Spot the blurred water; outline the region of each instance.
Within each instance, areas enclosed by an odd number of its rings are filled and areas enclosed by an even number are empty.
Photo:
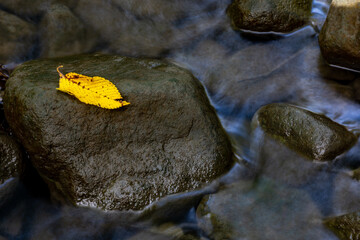
[[[90,209],[78,209],[53,205],[46,194],[36,195],[37,191],[14,180],[1,186],[6,198],[1,199],[0,230],[0,239],[179,239],[187,234],[195,239],[208,239],[207,235],[198,227],[195,209],[202,196],[217,192],[220,186],[264,176],[271,178],[281,186],[286,185],[286,192],[301,191],[316,205],[319,212],[317,223],[326,217],[360,209],[360,185],[352,180],[348,174],[349,167],[360,166],[359,144],[329,164],[315,165],[303,159],[293,152],[264,138],[263,134],[251,133],[251,118],[261,106],[275,102],[287,102],[327,116],[358,134],[360,127],[360,110],[353,84],[355,79],[359,77],[356,73],[328,66],[321,56],[317,41],[317,35],[326,17],[330,2],[326,0],[314,1],[311,19],[309,25],[290,34],[280,35],[233,31],[225,12],[230,0],[172,1],[163,0],[129,1],[123,0],[89,1],[81,0],[76,3],[68,2],[69,9],[81,20],[90,35],[93,46],[89,52],[97,51],[135,56],[161,57],[190,70],[203,84],[214,107],[225,129],[231,138],[236,157],[238,162],[229,174],[206,188],[190,193],[179,194],[165,199],[142,212],[118,213],[103,213]],[[33,51],[26,57],[19,57],[6,63],[10,69],[23,60],[40,57],[42,51]],[[26,18],[36,24],[41,21],[38,13],[33,16],[27,12]],[[334,236],[320,226],[319,236]],[[21,16],[26,13],[5,7],[4,9]],[[301,216],[294,215],[293,221],[302,222]],[[258,186],[254,185],[255,197],[261,198],[261,194],[257,195]],[[36,49],[42,48],[39,34]],[[251,210],[260,215],[261,208]],[[295,234],[302,237],[300,227]],[[45,12],[49,5],[40,5]],[[260,222],[257,224],[269,224],[269,222]],[[91,40],[85,39],[86,45]]]

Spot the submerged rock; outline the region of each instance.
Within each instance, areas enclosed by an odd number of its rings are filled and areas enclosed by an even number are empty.
[[[9,136],[4,132],[0,131],[0,184],[4,183],[8,179],[14,177],[19,177],[23,174],[25,167],[22,151],[19,144],[12,138],[14,137]]]
[[[179,53],[174,57],[175,61],[180,62],[192,71],[205,85],[214,105],[218,107],[219,112],[231,117],[237,114],[237,123],[240,116],[247,121],[251,119],[256,111],[262,106],[274,102],[290,102],[306,106],[310,109],[325,113],[333,118],[340,117],[348,122],[349,118],[345,116],[350,111],[356,113],[359,105],[337,90],[340,86],[344,90],[344,84],[339,84],[338,80],[348,82],[356,79],[357,75],[353,72],[331,67],[325,63],[321,55],[316,36],[311,28],[306,28],[288,37],[266,42],[262,41],[253,42],[247,41],[231,30],[231,35],[227,31],[219,36],[220,40],[211,42],[207,41],[201,42],[189,52]]]
[[[320,221],[321,216],[315,205],[307,195],[303,191],[295,189],[291,189],[276,184],[270,180],[263,178],[255,182],[239,182],[232,184],[215,194],[210,195],[204,198],[197,209],[197,215],[200,228],[212,239],[218,240],[223,239],[246,239],[250,240],[267,239],[271,240],[275,239],[280,240],[297,239],[301,240],[306,239],[312,240],[323,239],[335,239],[328,236],[327,232],[322,229]]]
[[[352,69],[360,70],[360,38],[359,40],[360,28],[359,18],[360,10],[357,0],[333,0],[326,20],[319,36],[319,43],[323,57],[330,64]]]
[[[265,106],[259,109],[255,115],[253,121],[254,126],[258,126],[266,133],[275,139],[281,142],[290,148],[296,151],[310,159],[324,161],[331,160],[340,154],[349,149],[356,143],[357,139],[355,135],[350,132],[343,126],[322,115],[317,114],[288,104],[274,103]]]
[[[31,156],[34,165],[50,187],[53,198],[80,206],[89,206],[107,210],[118,209],[141,209],[150,203],[166,195],[195,189],[225,173],[232,163],[231,145],[201,85],[189,72],[174,65],[159,60],[126,58],[120,56],[98,55],[83,55],[63,58],[30,61],[19,66],[7,83],[4,101],[5,114],[11,126]],[[73,97],[56,90],[59,78],[55,68],[60,64],[64,65],[64,72],[74,71],[89,76],[98,75],[110,80],[119,88],[122,95],[132,105],[116,110],[108,110],[84,104]]]
[[[20,15],[26,17],[30,16],[31,17],[38,17],[40,16],[49,8],[52,3],[56,3],[56,2],[67,5],[67,6],[74,7],[76,4],[77,0],[35,0],[31,1],[17,0],[2,0],[0,3],[0,7],[4,7],[4,8],[9,10],[17,15]]]
[[[31,52],[35,38],[36,31],[35,27],[31,24],[16,16],[0,10],[0,63],[7,63],[12,61],[16,61],[26,56]]]
[[[157,0],[111,0],[115,5],[134,15],[144,17],[158,19],[164,19],[165,21],[172,22],[189,17],[199,16],[197,15],[205,11],[209,13],[209,9],[212,10],[214,9],[214,5],[222,4],[215,0],[199,1],[185,0],[179,1]]]
[[[354,179],[346,173],[338,173],[333,181],[333,187],[331,191],[332,197],[330,201],[333,209],[331,212],[331,215],[335,216],[360,210],[360,182]],[[325,181],[330,182],[324,178],[323,184],[320,183],[319,189],[325,189],[324,185],[326,185]]]
[[[155,227],[151,228],[141,232],[127,239],[130,240],[144,240],[142,239],[151,240],[202,240],[198,237],[190,234],[186,234],[180,227],[175,225],[172,223],[165,223]]]
[[[110,52],[132,56],[148,56],[158,57],[166,54],[171,50],[180,48],[193,41],[203,35],[207,35],[218,26],[223,24],[223,21],[216,18],[205,9],[200,8],[193,18],[183,16],[182,18],[174,20],[169,20],[159,15],[152,15],[152,10],[154,6],[158,12],[167,11],[156,6],[162,2],[150,2],[142,1],[141,6],[137,6],[137,10],[142,12],[141,8],[146,8],[150,3],[152,6],[149,10],[149,16],[139,16],[134,12],[127,10],[134,5],[133,1],[112,1],[84,0],[80,0],[74,11],[79,18],[85,23],[89,29],[99,34],[101,40],[109,46]],[[176,6],[189,4],[190,7],[194,3],[187,0],[185,4],[182,0],[178,5],[171,1],[170,5],[174,11],[182,11]],[[101,16],[100,18],[93,18],[94,15]],[[222,9],[217,7],[219,13]],[[167,8],[163,4],[162,7]]]
[[[302,155],[294,151],[265,133],[256,129],[253,133],[252,137],[251,150],[252,154],[251,159],[253,159],[258,173],[271,179],[283,185],[295,187],[300,187],[312,182],[316,179],[316,176],[324,170],[323,164],[320,164],[309,161]]]
[[[89,34],[82,23],[71,11],[67,6],[58,4],[51,5],[42,19],[40,26],[41,36],[41,44],[42,48],[41,57],[57,57],[89,52],[96,43],[94,36]]]
[[[228,7],[227,12],[231,20],[233,28],[262,32],[290,32],[306,24],[311,14],[312,0],[266,0],[262,1],[250,0],[236,0]]]
[[[342,240],[347,240],[352,239],[356,240],[360,239],[360,212],[356,212],[332,218],[331,218],[325,221],[325,224]]]

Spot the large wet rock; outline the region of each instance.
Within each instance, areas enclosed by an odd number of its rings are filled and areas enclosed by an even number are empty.
[[[24,172],[25,166],[24,162],[23,155],[20,145],[14,140],[14,138],[8,135],[4,132],[0,131],[0,184],[4,183],[8,179],[13,177],[17,177],[21,176]]]
[[[83,24],[71,11],[67,6],[59,4],[52,4],[48,9],[42,20],[40,25],[41,37],[41,45],[42,49],[41,53],[41,57],[57,57],[76,54],[89,52],[96,43],[96,39],[94,34],[91,35],[85,28]]]
[[[70,202],[79,206],[90,206],[102,209],[140,209],[165,195],[194,189],[214,179],[225,172],[231,164],[232,158],[231,147],[215,113],[208,100],[202,86],[188,71],[159,60],[143,59],[135,59],[118,56],[98,55],[79,56],[27,62],[16,69],[7,83],[4,101],[5,112],[11,126],[33,159],[33,163],[50,187],[53,197],[61,201],[65,199]],[[117,86],[124,98],[132,104],[119,110],[107,110],[81,103],[73,97],[56,90],[59,79],[55,69],[60,64],[64,65],[64,72],[74,71],[91,76],[98,75],[110,80]]]
[[[360,70],[360,41],[359,37],[360,31],[360,24],[358,19],[360,12],[357,0],[333,0],[331,4],[327,18],[319,36],[319,42],[322,53],[327,62],[331,64],[353,69]]]
[[[292,105],[279,103],[273,103],[265,106],[259,109],[253,119],[254,128],[258,126],[266,133],[275,139],[281,142],[290,148],[296,151],[310,159],[323,161],[330,160],[352,147],[356,143],[357,138],[343,126],[322,115],[320,115]]]
[[[314,240],[321,239],[333,239],[321,225],[320,221],[321,215],[316,207],[307,194],[300,190],[292,189],[279,185],[268,179],[262,178],[255,182],[239,182],[231,184],[221,191],[204,198],[197,209],[197,214],[200,228],[212,239],[218,240],[223,239],[246,239],[251,240],[264,239],[276,239],[280,240],[297,239],[301,240],[304,239]]]
[[[34,43],[35,37],[35,27],[31,24],[16,16],[0,10],[0,63],[6,63],[19,60],[24,57],[28,55],[31,51]]]
[[[266,0],[262,1],[250,0],[236,0],[228,7],[227,12],[235,29],[242,29],[261,32],[290,32],[306,24],[310,16],[312,1],[310,0]]]
[[[352,239],[356,240],[360,239],[360,212],[356,212],[332,218],[331,218],[325,221],[325,223],[341,240],[345,240]]]

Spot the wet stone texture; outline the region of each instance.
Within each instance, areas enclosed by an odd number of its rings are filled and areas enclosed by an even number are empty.
[[[325,221],[325,224],[342,240],[356,240],[360,239],[360,212],[356,212],[332,218],[331,218]]]
[[[140,59],[96,54],[53,59],[29,61],[16,68],[11,77],[7,82],[4,100],[4,110],[10,125],[30,155],[34,165],[49,186],[53,199],[81,206],[89,206],[107,210],[116,209],[141,209],[150,203],[166,195],[195,189],[216,178],[228,170],[232,163],[232,155],[230,143],[201,85],[188,71],[160,60]],[[55,68],[60,64],[64,65],[64,73],[72,71],[90,76],[101,76],[113,82],[118,88],[123,96],[132,105],[116,110],[108,110],[84,104],[71,96],[56,90],[59,78]]]
[[[236,0],[227,8],[227,13],[231,19],[232,25],[235,29],[241,29],[262,32],[290,32],[306,24],[310,16],[312,1],[310,0],[267,0],[263,1],[249,0]]]
[[[215,194],[210,195],[204,198],[197,209],[197,214],[200,228],[212,239],[218,240],[223,239],[249,239],[247,240],[267,239],[271,240],[276,239],[280,240],[297,239],[301,240],[304,239],[314,240],[323,239],[334,239],[325,232],[321,225],[321,215],[307,194],[300,190],[290,189],[275,183],[267,178],[261,178],[254,182],[246,181],[234,183]]]
[[[359,65],[360,57],[360,17],[359,19],[360,11],[360,6],[358,0],[333,0],[331,4],[327,18],[319,36],[319,43],[322,54],[328,63],[352,69],[360,70],[360,63]]]
[[[281,142],[290,148],[296,151],[310,159],[322,161],[331,160],[351,147],[356,143],[357,139],[355,135],[350,132],[343,126],[322,115],[316,114],[301,108],[296,107],[292,105],[279,103],[273,103],[265,106],[259,109],[253,119],[254,129],[257,125],[266,133],[275,139]]]
[[[25,167],[23,155],[22,151],[19,144],[15,141],[13,137],[9,136],[4,132],[0,131],[0,184],[4,183],[8,179],[13,177],[17,177],[21,176],[24,172]]]

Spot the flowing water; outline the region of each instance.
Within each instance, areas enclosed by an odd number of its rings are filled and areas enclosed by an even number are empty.
[[[329,2],[325,0],[314,1],[311,20],[307,26],[292,33],[281,35],[272,33],[258,34],[247,31],[237,32],[231,29],[225,10],[231,0],[171,1],[151,0],[135,1],[104,1],[99,5],[85,2],[86,14],[82,14],[78,7],[73,9],[83,20],[89,22],[101,39],[91,51],[96,51],[134,56],[147,56],[164,58],[191,71],[203,84],[214,107],[225,129],[231,138],[237,162],[229,173],[203,189],[168,197],[149,207],[144,213],[130,212],[105,213],[87,209],[59,206],[51,203],[46,187],[33,172],[25,179],[33,179],[25,184],[12,179],[2,185],[0,190],[5,197],[0,198],[0,239],[186,239],[209,239],[208,235],[200,226],[196,208],[203,195],[217,192],[222,188],[240,181],[252,181],[251,197],[254,201],[262,198],[261,190],[264,177],[272,179],[276,182],[277,193],[289,196],[289,204],[276,216],[264,204],[251,205],[251,216],[264,216],[251,218],[245,216],[240,220],[245,231],[267,234],[266,230],[274,224],[271,218],[287,219],[289,226],[295,224],[292,230],[298,239],[308,239],[309,230],[313,232],[312,239],[338,239],[321,224],[323,218],[360,210],[360,185],[349,177],[349,168],[360,166],[359,144],[330,163],[319,164],[315,170],[292,152],[267,140],[260,134],[251,131],[251,119],[258,108],[266,104],[276,102],[290,103],[327,116],[357,134],[360,128],[360,114],[359,95],[353,87],[358,84],[357,73],[328,66],[322,58],[318,47],[317,36],[329,8]],[[249,205],[234,204],[234,211],[248,211]],[[309,197],[300,201],[290,196],[299,192]],[[317,212],[309,223],[303,212]],[[40,52],[34,51],[25,60],[40,57]],[[273,239],[281,239],[281,228],[288,229],[285,222]],[[25,59],[20,57],[14,62],[6,64],[10,68]],[[286,165],[277,165],[278,158],[288,160]],[[271,160],[275,164],[266,170],[262,169]],[[119,47],[120,41],[127,42],[125,46]],[[297,173],[282,174],[295,169]],[[35,49],[41,49],[41,40]],[[36,22],[36,17],[29,20]]]

